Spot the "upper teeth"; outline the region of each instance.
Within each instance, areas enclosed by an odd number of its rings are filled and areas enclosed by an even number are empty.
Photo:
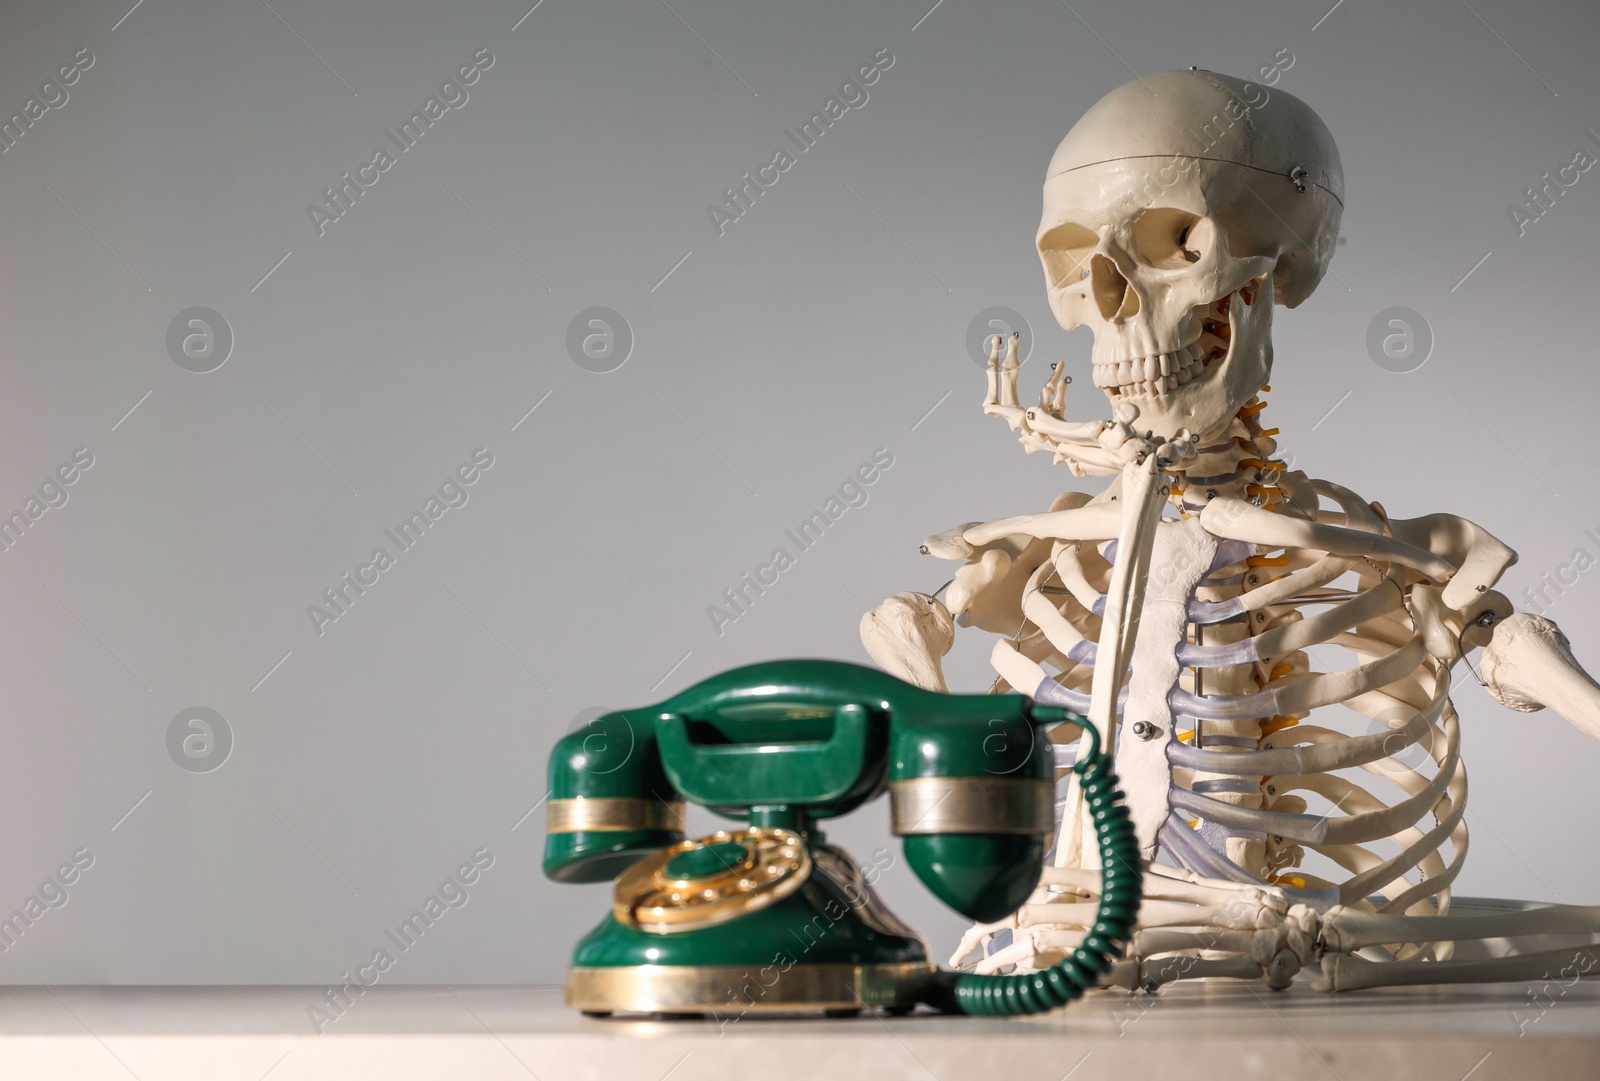
[[[1149,396],[1173,390],[1190,382],[1203,371],[1206,351],[1199,340],[1177,351],[1120,361],[1093,364],[1092,375],[1094,385],[1114,392]]]

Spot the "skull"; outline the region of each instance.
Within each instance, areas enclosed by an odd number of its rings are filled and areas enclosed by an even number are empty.
[[[1331,256],[1342,211],[1343,181],[1337,148],[1323,123],[1306,104],[1284,92],[1205,71],[1170,71],[1130,82],[1101,99],[1075,125],[1057,149],[1048,168],[1037,246],[1043,262],[1052,311],[1065,329],[1088,325],[1094,334],[1093,380],[1113,402],[1136,406],[1139,427],[1169,437],[1186,428],[1202,436],[1219,432],[1266,382],[1271,371],[1271,310],[1276,301],[1294,308],[1317,287]]]

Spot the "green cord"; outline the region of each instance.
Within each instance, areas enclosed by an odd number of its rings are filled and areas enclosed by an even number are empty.
[[[1101,869],[1101,895],[1094,922],[1083,943],[1061,962],[1039,972],[1019,975],[959,974],[947,991],[951,998],[940,1005],[971,1015],[1025,1015],[1045,1012],[1073,1002],[1094,986],[1123,954],[1136,919],[1142,895],[1142,864],[1138,841],[1108,756],[1101,751],[1099,737],[1093,726],[1078,720],[1090,747],[1073,767],[1082,786],[1098,839]]]

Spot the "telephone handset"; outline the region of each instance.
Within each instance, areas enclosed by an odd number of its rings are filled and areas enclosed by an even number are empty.
[[[906,1013],[920,1002],[951,1013],[1033,1013],[1064,1005],[1094,985],[1124,947],[1139,903],[1141,866],[1136,838],[1097,733],[1081,716],[1016,695],[931,693],[873,668],[827,659],[757,663],[713,676],[654,706],[608,713],[560,740],[551,754],[545,874],[565,883],[615,880],[611,913],[579,943],[567,981],[567,1003],[596,1016],[622,1011],[668,1015],[794,1012],[855,1013],[865,1006]],[[1028,975],[986,976],[940,971],[929,962],[924,941],[883,907],[856,861],[828,842],[817,823],[847,813],[889,791],[892,828],[916,876],[946,904],[974,921],[995,921],[1018,909],[1038,883],[1054,821],[1054,757],[1046,730],[1064,722],[1079,726],[1085,744],[1074,766],[1090,802],[1104,871],[1097,919],[1081,946],[1056,966]],[[743,823],[743,827],[686,840],[683,817],[686,800]]]

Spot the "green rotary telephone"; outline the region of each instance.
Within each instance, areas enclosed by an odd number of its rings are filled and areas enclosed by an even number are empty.
[[[935,694],[865,666],[825,660],[786,660],[746,666],[711,677],[652,707],[608,713],[557,742],[550,759],[546,875],[565,883],[615,880],[613,910],[578,944],[567,982],[567,1003],[591,1015],[640,1012],[663,1016],[825,1011],[846,1016],[867,1007],[902,1014],[922,1003],[945,1012],[1024,1015],[1061,1007],[1092,987],[1124,950],[1140,901],[1141,867],[1135,834],[1096,730],[1077,714],[1014,694]],[[1085,743],[1073,767],[1084,787],[1099,843],[1103,887],[1095,921],[1079,947],[1057,964],[1034,974],[957,974],[931,965],[922,939],[883,906],[856,861],[827,842],[818,824],[890,792],[892,829],[917,877],[946,904],[970,919],[993,922],[1018,909],[1037,885],[1054,825],[1054,755],[1046,731],[1064,722],[1078,725]],[[686,840],[682,821],[686,799],[744,826]]]

